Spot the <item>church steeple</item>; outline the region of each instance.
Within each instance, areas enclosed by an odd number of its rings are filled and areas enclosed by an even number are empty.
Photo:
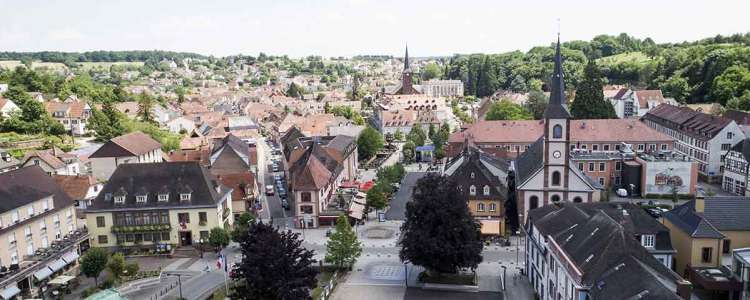
[[[404,63],[404,71],[410,70],[409,56],[408,51],[408,44],[407,42],[405,50]]]
[[[560,45],[560,38],[558,33],[558,38],[554,61],[554,71],[550,81],[551,92],[550,95],[549,103],[544,113],[545,119],[569,119],[571,116],[567,109],[567,100],[565,92]]]

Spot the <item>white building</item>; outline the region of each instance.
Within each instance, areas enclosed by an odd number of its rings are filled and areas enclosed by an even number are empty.
[[[62,124],[66,131],[70,132],[74,135],[83,135],[87,133],[87,125],[88,120],[91,115],[91,107],[85,102],[79,100],[73,96],[71,96],[63,102],[52,100],[54,101],[45,102],[45,107],[48,113],[56,120]]]
[[[192,119],[181,116],[171,120],[165,123],[170,132],[175,133],[179,133],[184,130],[188,133],[192,132],[195,129],[196,125]]]
[[[12,101],[9,99],[0,97],[0,117],[8,117],[12,114],[17,112],[21,112],[20,108]]]
[[[72,154],[66,153],[56,147],[52,149],[32,151],[27,153],[22,160],[21,167],[38,166],[49,175],[76,175],[81,174],[82,166],[77,156]]]
[[[427,81],[416,87],[418,91],[419,90],[424,94],[433,97],[460,97],[464,96],[464,87],[463,83],[459,80],[444,80],[432,79]]]
[[[750,140],[746,139],[734,145],[725,157],[725,166],[722,181],[722,188],[726,191],[738,195],[745,196],[750,195],[748,189],[748,158],[750,158]]]
[[[618,118],[638,118],[643,116],[652,109],[662,104],[666,103],[674,105],[679,104],[673,99],[664,98],[662,94],[661,90],[634,90],[623,88],[616,92],[613,96],[607,98],[613,106]]]
[[[676,139],[675,150],[698,161],[698,172],[701,177],[710,182],[721,180],[724,169],[724,157],[730,151],[731,147],[745,138],[743,131],[733,120],[726,118],[698,112],[686,107],[679,107],[668,104],[663,104],[648,112],[642,119],[648,126],[668,135]]]
[[[91,163],[92,173],[97,180],[104,181],[108,180],[117,167],[122,164],[135,163],[150,163],[163,161],[161,144],[144,133],[138,131],[114,138],[103,145],[96,151],[89,156]]]

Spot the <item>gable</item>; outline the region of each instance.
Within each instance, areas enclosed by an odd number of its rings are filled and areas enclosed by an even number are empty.
[[[134,154],[117,144],[112,142],[108,142],[103,145],[88,157],[91,158],[95,158],[116,157],[121,157],[134,156]]]

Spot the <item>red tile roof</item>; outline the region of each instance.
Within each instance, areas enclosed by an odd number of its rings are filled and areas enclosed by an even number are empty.
[[[57,183],[65,192],[68,196],[74,200],[80,200],[85,199],[88,192],[89,188],[97,183],[93,176],[87,175],[68,176],[62,175],[53,175],[54,179]]]

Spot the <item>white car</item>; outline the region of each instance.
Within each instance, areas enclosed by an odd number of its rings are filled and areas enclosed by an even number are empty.
[[[616,194],[621,197],[626,197],[628,196],[627,191],[623,188],[621,188],[616,190]]]

